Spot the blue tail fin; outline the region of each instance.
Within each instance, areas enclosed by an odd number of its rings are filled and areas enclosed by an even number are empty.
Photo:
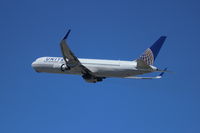
[[[166,38],[166,36],[161,36],[155,43],[142,54],[139,58],[140,59],[144,61],[147,65],[153,65],[154,62],[163,44]]]

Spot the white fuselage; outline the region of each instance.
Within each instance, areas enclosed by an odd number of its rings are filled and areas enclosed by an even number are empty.
[[[125,77],[138,75],[152,72],[157,69],[153,66],[151,71],[146,71],[142,70],[142,71],[137,69],[137,62],[135,61],[126,61],[112,60],[92,59],[87,59],[79,58],[80,63],[86,67],[98,77]],[[72,69],[68,70],[62,70],[62,65],[66,64],[62,57],[41,57],[37,59],[32,63],[32,67],[38,72],[57,73],[69,74],[73,74],[82,75],[82,72],[78,69],[72,67]]]

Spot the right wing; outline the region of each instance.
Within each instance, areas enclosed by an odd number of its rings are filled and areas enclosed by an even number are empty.
[[[63,57],[63,58],[65,62],[68,67],[73,68],[80,69],[80,71],[84,74],[88,74],[92,76],[94,76],[94,74],[87,68],[83,65],[81,63],[78,59],[73,53],[70,49],[68,45],[67,44],[66,40],[71,30],[69,30],[61,42],[60,45]]]
[[[166,67],[163,71],[164,72],[161,72],[158,76],[152,77],[140,77],[134,76],[124,77],[124,78],[137,79],[158,79],[162,78],[162,77],[165,71],[166,73],[167,69]]]
[[[128,77],[124,77],[124,78],[137,79],[158,79],[162,78],[162,76],[150,77],[138,77],[134,76],[130,76]]]

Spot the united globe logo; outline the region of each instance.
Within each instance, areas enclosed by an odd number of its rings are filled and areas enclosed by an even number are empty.
[[[153,65],[154,61],[154,58],[152,50],[149,48],[140,56],[139,60],[140,58],[142,60],[148,65]]]

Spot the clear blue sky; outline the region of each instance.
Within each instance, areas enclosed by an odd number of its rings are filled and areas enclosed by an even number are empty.
[[[200,65],[199,61],[200,37],[200,2],[196,0],[169,0],[165,1],[157,0],[139,0],[135,1],[131,0],[62,0],[58,1],[40,0],[20,0],[16,1],[12,0],[1,0],[0,9],[0,57],[1,55],[0,67],[0,133],[55,133],[59,132],[76,133],[134,133],[186,133],[190,132],[195,133],[200,133],[200,84],[199,71]],[[157,58],[155,65],[160,68],[170,67],[168,68],[176,73],[167,73],[164,78],[159,80],[106,79],[103,83],[89,84],[83,81],[81,77],[72,75],[46,74],[38,74],[31,68],[31,64],[37,57],[44,56],[61,56],[59,45],[60,41],[69,27],[73,30],[68,40],[71,48],[78,57],[128,60],[132,60],[136,58],[157,39],[162,35],[168,36],[167,40],[164,45]]]

